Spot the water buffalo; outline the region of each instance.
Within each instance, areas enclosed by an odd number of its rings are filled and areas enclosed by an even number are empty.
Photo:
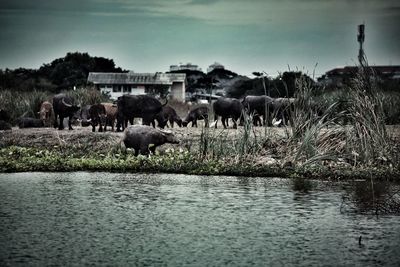
[[[68,117],[69,119],[68,124],[69,130],[73,130],[72,126],[71,125],[73,116],[74,117],[76,112],[79,111],[80,107],[76,105],[72,104],[74,103],[74,99],[71,97],[61,93],[62,94],[55,95],[53,98],[53,108],[55,117],[54,126],[56,128],[58,127],[59,131],[64,129],[64,123],[63,125],[64,118]],[[59,116],[59,123],[58,125],[57,119]]]
[[[176,122],[180,128],[182,125],[182,120],[177,114],[175,110],[170,106],[165,106],[161,109],[163,110],[157,114],[155,119],[156,119],[160,128],[164,129],[165,126],[169,126],[167,125],[168,121],[173,129],[174,126],[174,122]],[[153,123],[153,128],[154,126],[154,121]]]
[[[189,111],[187,115],[182,122],[183,127],[187,127],[188,123],[192,122],[192,127],[197,127],[197,120],[204,120],[205,122],[205,127],[208,127],[208,118],[209,108],[205,106],[202,106],[194,108],[193,109]]]
[[[124,95],[119,97],[117,101],[118,110],[117,121],[117,131],[120,131],[121,126],[123,130],[127,125],[127,120],[133,121],[133,118],[137,117],[142,118],[142,124],[146,125],[150,125],[154,120],[156,116],[162,109],[162,107],[166,105],[168,101],[163,105],[155,98],[151,96],[145,95]]]
[[[11,120],[9,113],[5,110],[4,109],[0,109],[0,120],[7,122],[10,122],[10,118]]]
[[[227,127],[228,118],[232,118],[233,124],[234,122],[233,128],[236,129],[237,125],[236,121],[241,118],[243,110],[243,106],[239,99],[232,98],[228,98],[220,97],[222,98],[218,98],[218,100],[213,103],[214,114],[215,128],[217,128],[218,115],[219,116],[221,116],[221,120],[224,128],[228,128]]]
[[[243,99],[242,103],[244,108],[248,115],[252,115],[253,117],[253,121],[255,124],[255,127],[260,117],[262,116],[263,118],[264,126],[268,120],[268,124],[270,124],[271,115],[273,111],[273,98],[263,95],[261,96],[247,96]]]
[[[18,120],[18,124],[19,128],[38,128],[43,127],[45,126],[43,120],[29,117],[24,117],[26,118],[21,118]]]
[[[105,107],[101,104],[95,104],[90,107],[89,111],[90,119],[91,117],[92,132],[95,132],[95,128],[98,124],[99,126],[99,127],[98,131],[101,132],[103,131],[103,125],[105,128],[106,122],[106,111]]]
[[[0,130],[10,130],[12,129],[10,124],[7,122],[3,120],[0,120]]]
[[[157,147],[166,143],[179,143],[179,140],[174,136],[172,132],[158,129],[145,125],[134,125],[126,128],[123,135],[122,140],[124,143],[126,148],[133,148],[135,151],[135,157],[139,154],[146,155],[151,151],[154,155],[156,147]]]
[[[87,126],[91,125],[91,120],[89,112],[91,105],[86,105],[82,107],[79,114],[79,121],[81,122],[81,126],[83,127],[87,127]]]
[[[51,127],[52,124],[54,119],[53,109],[53,105],[49,102],[48,101],[44,101],[41,105],[40,110],[38,113],[39,114],[39,118],[43,121],[45,127]]]
[[[104,131],[106,131],[106,127],[109,126],[113,127],[112,128],[112,131],[114,131],[114,127],[115,121],[117,117],[117,111],[118,113],[117,105],[112,103],[100,103],[105,107],[106,113],[106,124],[104,127]]]

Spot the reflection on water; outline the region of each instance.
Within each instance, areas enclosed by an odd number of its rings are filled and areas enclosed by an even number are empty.
[[[400,186],[387,181],[382,181],[378,182],[370,180],[364,181],[356,181],[344,187],[345,191],[343,195],[343,210],[367,214],[383,215],[390,214],[395,214],[400,215]]]
[[[366,194],[360,193],[367,185],[355,184],[355,190],[348,184],[330,184],[313,181],[305,186],[306,190],[289,180],[273,179],[225,177],[208,177],[180,175],[81,173],[42,173],[0,174],[0,265],[115,265],[122,266],[129,265],[174,266],[178,265],[219,266],[223,265],[236,266],[321,266],[365,265],[400,266],[400,219],[394,215],[372,216],[353,212],[365,208],[358,203],[365,203]],[[388,183],[374,194],[375,202],[399,187]],[[342,211],[345,198],[352,212]],[[362,235],[362,244],[357,242]]]

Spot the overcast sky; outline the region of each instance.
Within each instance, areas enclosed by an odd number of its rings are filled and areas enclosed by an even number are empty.
[[[231,70],[248,76],[253,71],[265,71],[273,77],[289,68],[304,70],[311,73],[318,62],[316,73],[321,74],[334,67],[355,64],[357,59],[358,45],[356,41],[357,25],[365,21],[366,27],[365,51],[370,64],[385,65],[400,65],[400,0],[179,0],[0,0],[0,68],[36,68],[57,58],[62,57],[68,52],[87,52],[91,55],[114,59],[117,66],[137,72],[168,71],[169,65],[189,62],[199,65],[205,72],[208,66],[217,60]]]

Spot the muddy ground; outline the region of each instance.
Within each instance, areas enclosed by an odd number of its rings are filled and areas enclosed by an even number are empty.
[[[107,153],[109,149],[120,146],[120,143],[123,133],[119,132],[92,132],[90,127],[74,126],[74,130],[59,130],[52,128],[32,128],[20,129],[14,126],[11,131],[0,131],[0,148],[14,145],[17,146],[43,148],[63,147],[68,148],[72,147],[77,148],[85,148],[85,150],[91,149],[95,151],[103,151],[103,153]],[[198,128],[189,127],[185,128],[174,127],[165,129],[172,131],[179,139],[181,143],[177,145],[165,145],[166,148],[170,147],[183,148],[192,147],[199,144],[200,137],[205,128],[201,121]],[[290,129],[283,127],[271,127],[267,128],[261,127],[254,127],[252,130],[252,136],[262,137],[266,135],[277,140],[287,135]],[[208,127],[210,136],[217,138],[224,138],[224,140],[231,140],[239,138],[243,135],[243,127],[239,126],[237,130],[230,128],[224,129],[220,126],[216,129]],[[388,133],[400,144],[400,124],[393,126],[388,126]]]
[[[0,131],[0,147],[5,147],[13,145],[17,146],[34,147],[41,147],[45,148],[57,146],[82,145],[86,143],[94,147],[99,145],[104,147],[107,143],[110,146],[119,145],[123,132],[113,132],[109,130],[105,132],[92,132],[90,127],[73,126],[74,130],[59,130],[52,128],[30,128],[20,129],[14,126],[11,131]],[[204,123],[198,122],[199,127],[182,127],[166,128],[165,130],[171,131],[178,137],[181,142],[177,147],[191,143],[198,142],[204,128]],[[217,129],[208,127],[210,136],[219,137],[223,137],[230,140],[234,138],[239,138],[243,131],[243,126],[236,129],[229,128],[224,130],[220,125]],[[270,134],[278,136],[284,136],[285,132],[284,128],[267,128]],[[265,133],[265,128],[261,127],[255,127],[252,133],[260,136]]]

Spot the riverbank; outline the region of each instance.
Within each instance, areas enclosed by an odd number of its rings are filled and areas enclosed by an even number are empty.
[[[287,150],[292,147],[287,141],[286,128],[270,128],[256,127],[252,129],[252,134],[258,141],[252,140],[251,146],[242,145],[243,128],[236,129],[184,128],[173,128],[172,130],[181,141],[178,145],[167,144],[157,149],[156,155],[134,157],[132,151],[124,149],[120,142],[122,133],[109,132],[103,133],[92,133],[89,128],[76,127],[73,131],[60,131],[50,128],[28,129],[16,129],[2,132],[0,136],[0,172],[65,171],[97,171],[120,172],[172,173],[208,175],[225,175],[263,177],[282,177],[305,178],[336,180],[355,179],[377,179],[400,180],[400,171],[399,166],[383,157],[380,164],[367,165],[358,163],[356,159],[345,156],[333,159],[326,158],[318,161],[294,161]],[[399,127],[394,126],[389,129],[394,143],[399,143]],[[248,151],[240,154],[241,146]],[[237,147],[230,151],[230,147]]]

